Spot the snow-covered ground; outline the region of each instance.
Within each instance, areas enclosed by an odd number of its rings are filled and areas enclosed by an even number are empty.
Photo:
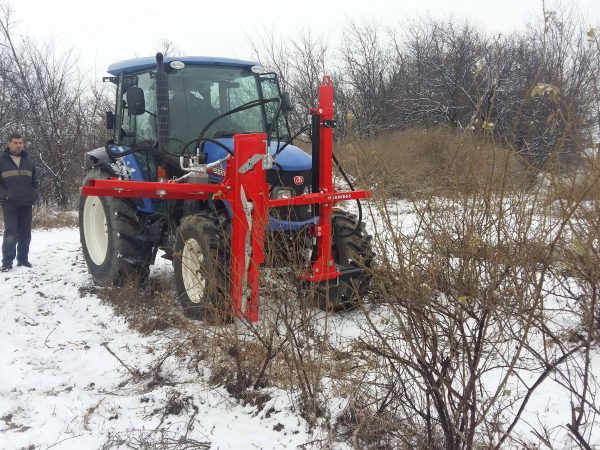
[[[289,394],[273,389],[268,392],[271,398],[263,408],[242,404],[230,396],[224,388],[215,387],[209,383],[211,372],[208,364],[180,355],[167,357],[157,374],[150,371],[173,344],[187,339],[183,331],[172,328],[143,335],[129,328],[124,319],[116,314],[112,307],[90,293],[92,284],[80,250],[78,230],[74,229],[34,230],[30,258],[34,268],[15,267],[11,272],[0,274],[0,449],[87,449],[156,448],[152,443],[179,442],[181,448],[240,449],[311,448],[351,448],[346,444],[330,441],[325,430],[309,430],[304,420],[295,412]],[[570,421],[570,398],[565,389],[549,378],[532,397],[515,431],[523,436],[531,435],[531,430],[546,427],[557,448],[570,448],[573,444],[563,426]],[[331,344],[340,348],[352,345],[352,340],[362,333],[360,313],[356,312],[330,317],[327,325]],[[408,233],[415,227],[407,204],[399,204],[393,218]],[[170,270],[166,261],[160,259],[151,276]],[[520,377],[528,383],[534,382],[535,374],[522,372]],[[600,359],[594,350],[592,373],[600,367]],[[599,432],[593,430],[591,442],[600,442]],[[488,382],[492,387],[496,382],[493,373]],[[515,392],[523,386],[517,383],[511,387]]]
[[[130,329],[122,318],[116,316],[112,308],[86,292],[90,279],[80,251],[79,236],[77,229],[34,230],[30,255],[33,269],[18,267],[0,277],[0,449],[49,449],[153,448],[152,441],[184,438],[197,446],[188,448],[247,449],[295,448],[317,438],[308,432],[305,422],[293,413],[286,395],[272,393],[273,399],[258,413],[255,407],[241,405],[222,388],[215,388],[208,383],[209,369],[190,365],[174,356],[168,358],[162,366],[160,375],[169,381],[167,385],[152,383],[152,377],[134,377],[125,366],[143,373],[165,350],[167,343],[177,339],[179,331],[169,330],[144,336]],[[147,442],[145,447],[121,447],[125,436],[136,437],[129,442]]]

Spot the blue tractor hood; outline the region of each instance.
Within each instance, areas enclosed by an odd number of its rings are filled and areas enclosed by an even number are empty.
[[[277,155],[274,168],[285,171],[304,171],[311,170],[312,166],[312,160],[311,156],[298,147],[290,144],[282,152]],[[215,144],[210,142],[206,142],[204,149],[207,155],[207,162],[212,162],[226,156],[225,150]],[[269,152],[273,155],[276,153],[277,149],[284,145],[284,143],[275,141],[270,143]],[[223,138],[218,140],[233,151],[233,138]]]

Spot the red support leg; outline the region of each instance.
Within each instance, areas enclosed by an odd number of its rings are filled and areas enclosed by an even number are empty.
[[[266,140],[266,134],[261,134],[234,135],[234,151],[235,155],[228,165],[226,183],[230,183],[232,200],[231,204],[233,212],[232,225],[231,276],[232,313],[239,317],[254,321],[258,320],[258,310],[260,265],[264,262],[264,235],[267,218],[268,194],[269,190],[266,181],[266,174],[262,166],[262,160],[255,161],[255,165],[248,165],[254,155],[264,155]]]
[[[324,77],[319,92],[319,107],[311,110],[312,114],[319,116],[320,126],[320,146],[319,179],[320,190],[324,194],[334,194],[333,181],[333,119],[334,115],[333,102],[333,86],[329,77]],[[319,204],[319,224],[314,228],[318,246],[317,259],[313,264],[312,274],[306,278],[314,281],[323,281],[337,278],[341,273],[336,270],[332,254],[332,232],[331,219],[333,208],[333,201]]]

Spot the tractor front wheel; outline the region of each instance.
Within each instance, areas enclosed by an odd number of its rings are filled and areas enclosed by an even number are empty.
[[[188,216],[183,219],[177,231],[174,247],[173,260],[177,293],[186,315],[192,318],[205,320],[211,323],[223,323],[229,320],[230,305],[229,266],[230,244],[229,240],[230,230],[229,220],[221,219],[213,213],[203,213],[196,215]]]

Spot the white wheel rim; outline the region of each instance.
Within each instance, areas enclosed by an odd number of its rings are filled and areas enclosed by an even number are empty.
[[[182,253],[182,276],[183,284],[189,299],[193,303],[200,303],[204,295],[206,286],[206,281],[200,271],[201,266],[204,260],[204,256],[200,245],[195,239],[191,238],[185,241],[184,247]]]
[[[83,219],[83,228],[86,248],[89,255],[94,264],[100,265],[105,261],[108,250],[108,231],[106,218],[103,206],[99,197],[93,196],[87,196],[84,204]]]

